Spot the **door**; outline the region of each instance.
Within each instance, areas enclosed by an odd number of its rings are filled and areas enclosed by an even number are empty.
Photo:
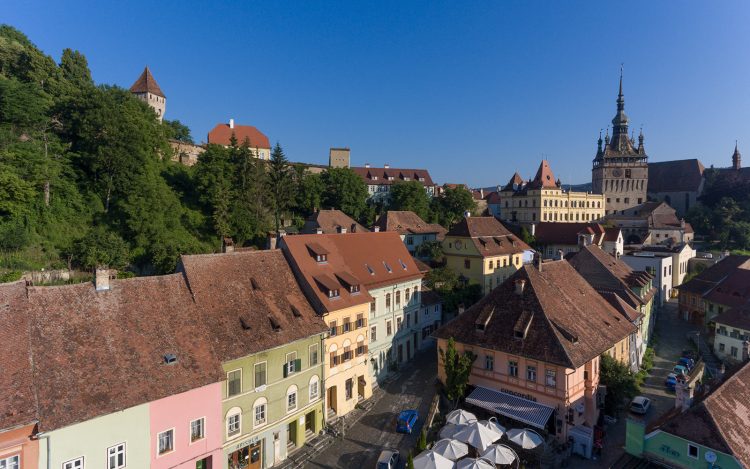
[[[331,386],[327,392],[327,409],[334,414],[336,413],[337,409],[337,386]]]
[[[274,432],[273,436],[274,452],[274,464],[277,464],[283,461],[281,441],[279,432]]]
[[[295,419],[287,425],[286,435],[287,437],[287,447],[296,447],[297,441],[297,420]]]
[[[262,465],[262,444],[263,443],[259,442],[249,447],[248,464],[247,469],[261,469]]]
[[[314,434],[315,432],[315,411],[312,411],[305,415],[305,429],[306,433],[308,431]]]
[[[401,363],[403,360],[403,346],[404,345],[400,344],[398,346],[398,363]]]
[[[413,340],[414,348],[415,354],[418,349],[418,333],[414,332],[416,333],[413,333]]]

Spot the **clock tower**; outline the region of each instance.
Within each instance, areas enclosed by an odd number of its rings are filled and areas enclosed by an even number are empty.
[[[629,120],[624,111],[624,97],[622,89],[622,72],[621,70],[617,103],[617,112],[612,121],[612,136],[610,140],[609,129],[604,139],[599,135],[597,152],[593,161],[592,176],[592,193],[604,194],[606,214],[619,213],[627,209],[646,202],[648,179],[648,157],[645,152],[643,131],[639,134],[637,147],[633,137],[628,135]]]

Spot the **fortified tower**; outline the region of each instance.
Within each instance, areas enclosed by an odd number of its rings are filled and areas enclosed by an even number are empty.
[[[154,109],[160,121],[162,121],[166,108],[166,98],[147,66],[141,75],[131,87],[130,92],[137,97],[145,102]]]
[[[610,140],[609,129],[603,142],[600,132],[598,143],[598,148],[596,156],[593,161],[592,176],[592,192],[605,195],[605,202],[606,214],[616,213],[646,202],[648,181],[648,157],[645,152],[643,132],[639,135],[637,148],[634,138],[628,135],[628,128],[629,120],[624,111],[624,101],[621,70],[617,103],[617,112],[612,121],[612,136]]]

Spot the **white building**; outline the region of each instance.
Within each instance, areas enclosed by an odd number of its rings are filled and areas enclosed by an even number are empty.
[[[620,258],[634,270],[642,270],[647,272],[654,276],[654,285],[658,290],[656,297],[658,304],[662,306],[671,296],[673,288],[673,266],[671,253],[647,251],[631,251]]]
[[[732,308],[718,315],[714,319],[716,325],[714,341],[714,352],[721,360],[730,364],[734,364],[748,360],[750,353],[750,305],[746,305],[742,307]]]

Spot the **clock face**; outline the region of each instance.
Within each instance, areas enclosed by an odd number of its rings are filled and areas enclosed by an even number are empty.
[[[612,173],[614,177],[621,177],[622,175],[622,170],[620,169],[614,169]]]
[[[459,240],[455,242],[455,247],[457,250],[461,250],[463,246],[462,243],[463,242]]]

